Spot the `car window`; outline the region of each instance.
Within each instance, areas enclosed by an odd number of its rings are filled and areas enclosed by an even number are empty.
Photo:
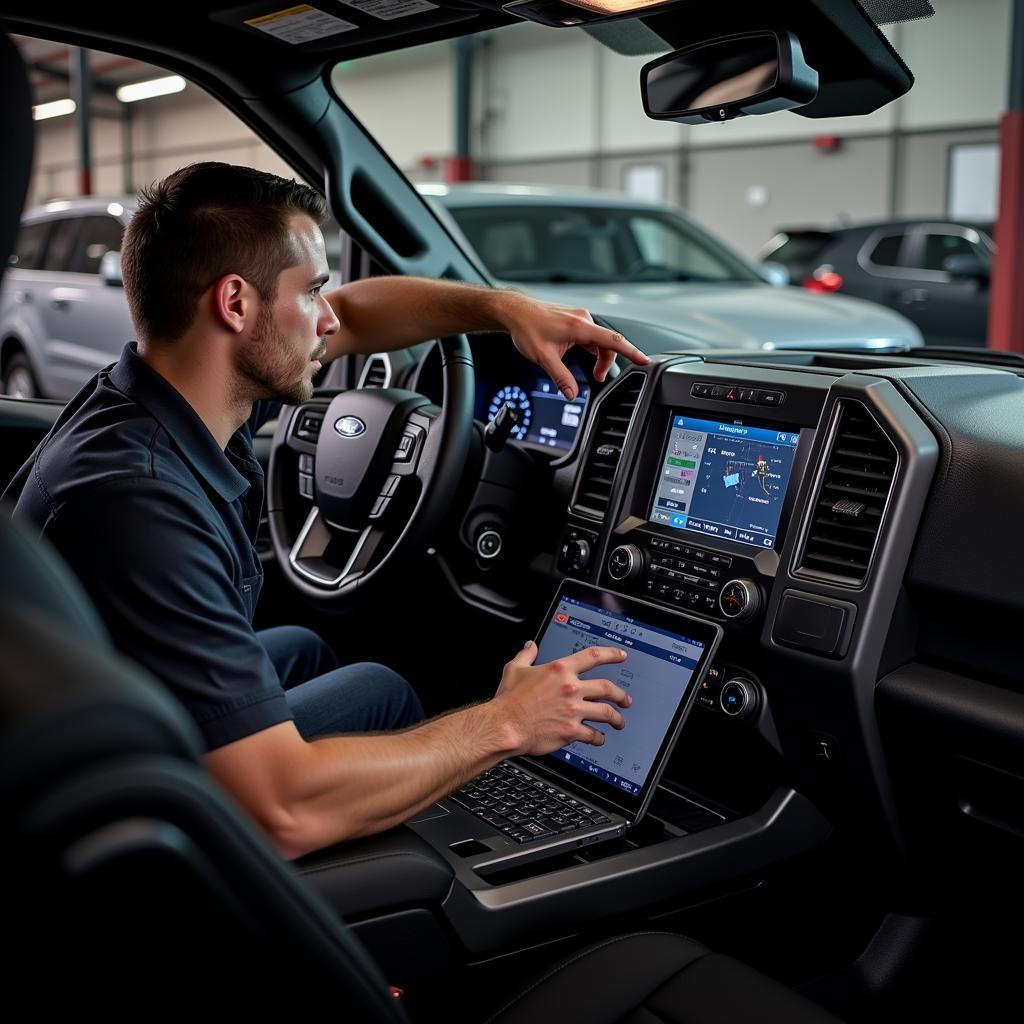
[[[22,269],[37,269],[40,263],[50,223],[44,221],[25,225],[21,229],[14,252],[10,258],[10,265]]]
[[[98,273],[103,255],[108,251],[120,251],[123,226],[113,217],[102,215],[81,218],[81,225],[70,262],[70,270],[81,273]]]
[[[682,219],[669,213],[599,206],[588,207],[567,201],[565,205],[464,206],[454,204],[447,209],[492,274],[502,280],[517,281],[613,283],[634,280],[755,280],[755,276],[738,260]]]
[[[868,257],[871,263],[877,266],[890,267],[896,267],[900,265],[899,257],[904,237],[904,233],[885,235],[875,243]]]
[[[55,222],[46,250],[43,262],[42,269],[49,271],[64,271],[68,269],[70,255],[74,246],[80,224],[81,218],[65,218]]]
[[[922,248],[921,269],[936,271],[943,271],[947,269],[945,263],[948,258],[962,255],[980,258],[985,258],[977,246],[968,239],[959,234],[939,233],[929,233],[924,236],[924,243]]]
[[[680,225],[674,222],[646,216],[630,217],[629,224],[641,256],[642,266],[634,267],[633,271],[662,269],[679,272],[698,278],[714,280],[730,279],[733,275],[720,259],[694,236],[680,229]]]
[[[833,241],[833,236],[830,232],[810,231],[781,232],[772,242],[778,242],[774,248],[770,243],[761,254],[761,259],[779,263],[787,267],[802,266],[816,262],[825,249]]]

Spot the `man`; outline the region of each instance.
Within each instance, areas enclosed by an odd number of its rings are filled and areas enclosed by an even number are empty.
[[[118,647],[162,679],[192,713],[207,744],[206,766],[250,813],[287,858],[394,825],[508,755],[549,752],[573,740],[602,744],[601,724],[621,729],[628,695],[606,679],[580,680],[580,674],[626,657],[619,649],[595,648],[544,666],[533,666],[537,649],[530,643],[506,665],[496,697],[409,729],[423,714],[409,685],[381,665],[338,668],[325,644],[306,630],[255,634],[250,623],[263,577],[253,547],[263,496],[263,475],[253,453],[252,434],[279,403],[308,400],[319,363],[345,353],[382,351],[465,330],[505,330],[524,355],[545,367],[564,394],[574,398],[577,384],[561,359],[575,343],[596,355],[596,376],[602,380],[619,351],[639,363],[647,359],[619,335],[596,326],[585,312],[540,303],[515,293],[419,279],[379,278],[320,293],[329,275],[322,236],[323,199],[311,188],[251,169],[205,162],[182,169],[147,191],[125,234],[122,250],[123,283],[139,339],[73,399],[4,495],[55,544],[89,590]],[[401,729],[381,735],[334,735],[366,729]]]

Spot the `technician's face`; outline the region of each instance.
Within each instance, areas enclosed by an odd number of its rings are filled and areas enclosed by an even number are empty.
[[[322,235],[316,223],[306,215],[296,214],[291,219],[291,238],[298,261],[279,274],[277,294],[273,302],[261,305],[250,340],[239,352],[238,372],[253,386],[255,397],[280,400],[290,404],[297,404],[308,400],[313,394],[312,378],[320,367],[319,359],[326,350],[325,338],[339,329],[338,319],[320,291],[329,274]]]

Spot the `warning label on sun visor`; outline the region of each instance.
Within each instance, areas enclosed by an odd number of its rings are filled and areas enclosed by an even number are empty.
[[[343,5],[349,6],[383,20],[393,20],[418,14],[437,9],[437,5],[424,0],[341,0]]]
[[[245,24],[267,33],[284,42],[292,44],[300,44],[314,41],[329,36],[358,29],[357,25],[314,8],[308,5],[299,5],[256,18],[246,20]]]

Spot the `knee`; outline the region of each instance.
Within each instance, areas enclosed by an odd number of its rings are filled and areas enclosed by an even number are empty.
[[[380,704],[389,708],[390,728],[400,728],[420,722],[424,717],[423,707],[414,689],[399,673],[384,665],[377,663],[361,663],[350,668],[366,675]]]

